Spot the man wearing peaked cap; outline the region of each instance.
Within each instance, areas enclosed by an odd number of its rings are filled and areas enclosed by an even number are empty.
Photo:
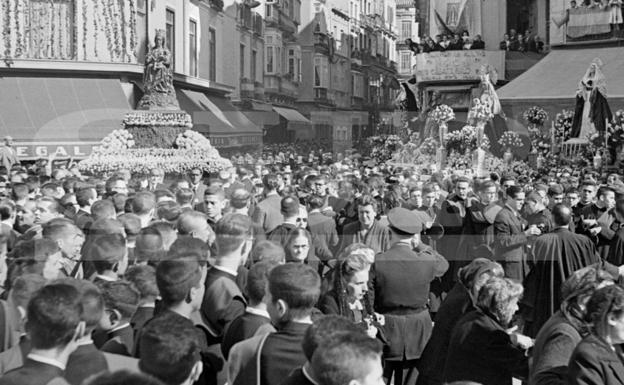
[[[448,262],[429,247],[420,242],[420,234],[423,228],[423,222],[418,215],[405,208],[393,208],[388,214],[391,247],[385,252],[376,256],[374,264],[371,269],[371,285],[374,289],[374,303],[375,311],[383,315],[385,319],[384,332],[387,338],[389,348],[385,356],[386,364],[384,375],[388,382],[394,376],[394,384],[415,384],[416,361],[420,356],[432,332],[432,323],[427,306],[430,284],[434,279],[443,275],[449,267]]]
[[[390,211],[387,217],[390,229],[394,232],[401,233],[408,235],[413,235],[418,234],[422,231],[423,225],[420,216],[405,208],[395,208]]]

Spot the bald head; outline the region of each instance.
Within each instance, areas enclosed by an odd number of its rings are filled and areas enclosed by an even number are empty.
[[[567,206],[563,204],[558,204],[553,207],[552,211],[552,215],[554,224],[558,227],[563,226],[568,226],[572,219],[572,213],[571,209]]]

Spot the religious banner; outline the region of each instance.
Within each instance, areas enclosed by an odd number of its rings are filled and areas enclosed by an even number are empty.
[[[415,73],[417,82],[430,81],[456,81],[461,80],[476,81],[480,80],[480,70],[482,66],[487,65],[493,66],[499,74],[504,74],[504,51],[462,50],[464,51],[455,51],[435,52],[420,54],[416,55]]]
[[[566,0],[550,0],[550,13],[551,17],[549,21],[550,23],[549,34],[550,32],[550,40],[551,44],[561,44],[565,43],[565,28],[564,24],[567,17],[567,11],[566,9],[570,2]]]
[[[430,35],[433,36],[440,34],[452,34],[456,33],[460,34],[464,31],[468,31],[471,36],[482,33],[481,20],[481,0],[436,0],[430,2]]]

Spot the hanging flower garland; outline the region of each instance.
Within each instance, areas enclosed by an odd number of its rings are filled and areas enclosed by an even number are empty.
[[[82,42],[83,56],[83,60],[86,61],[87,59],[87,37],[88,33],[87,14],[88,14],[87,3],[88,2],[84,1],[82,3],[82,15],[83,29]]]
[[[23,0],[16,0],[15,5],[15,13],[14,18],[15,16],[16,38],[16,48],[14,56],[18,58],[22,56],[24,52],[24,29],[23,23],[21,23],[24,12],[24,7]]]
[[[11,56],[11,7],[10,0],[2,0],[3,8],[2,6],[3,16],[3,33],[2,31],[4,46],[4,51],[3,53],[6,58],[10,58]]]
[[[94,35],[94,55],[97,60],[98,56],[98,38],[100,27],[98,23],[99,23],[99,19],[100,15],[98,4],[99,0],[95,0],[92,2],[93,6],[93,13]]]
[[[119,28],[120,20],[120,15],[118,7],[118,2],[115,0],[109,0],[111,19],[111,26],[113,33],[114,40],[113,41],[113,56],[115,62],[121,55],[121,40]]]
[[[67,31],[63,23],[67,19],[63,15],[63,9],[66,7],[58,6],[58,15],[57,22],[59,25],[58,31],[59,33],[58,54],[58,58],[62,59],[66,59],[65,35],[64,31]]]
[[[48,18],[47,22],[48,22],[50,41],[48,48],[48,53],[47,51],[44,57],[49,58],[53,58],[55,54],[55,35],[56,31],[55,24],[53,19],[54,3],[50,1],[50,8],[47,14]]]
[[[135,0],[130,0],[127,2],[128,6],[128,19],[125,24],[129,30],[127,31],[126,36],[129,36],[128,40],[126,43],[126,50],[128,58],[128,62],[134,62],[134,58],[137,56],[135,51],[137,43],[136,24],[136,11]]]
[[[104,30],[107,42],[107,46],[111,61],[112,61],[113,57],[113,39],[111,27],[110,0],[108,5],[105,0],[102,0],[103,4],[104,24]],[[94,0],[97,1],[99,0]]]

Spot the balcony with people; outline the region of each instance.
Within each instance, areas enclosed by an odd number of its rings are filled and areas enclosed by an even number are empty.
[[[551,35],[559,35],[559,41],[554,41],[551,37],[551,44],[555,46],[570,45],[575,45],[593,43],[603,44],[610,41],[619,41],[624,40],[624,22],[622,8],[624,4],[624,0],[572,0],[563,10],[559,9],[551,9],[552,19],[552,27]]]

